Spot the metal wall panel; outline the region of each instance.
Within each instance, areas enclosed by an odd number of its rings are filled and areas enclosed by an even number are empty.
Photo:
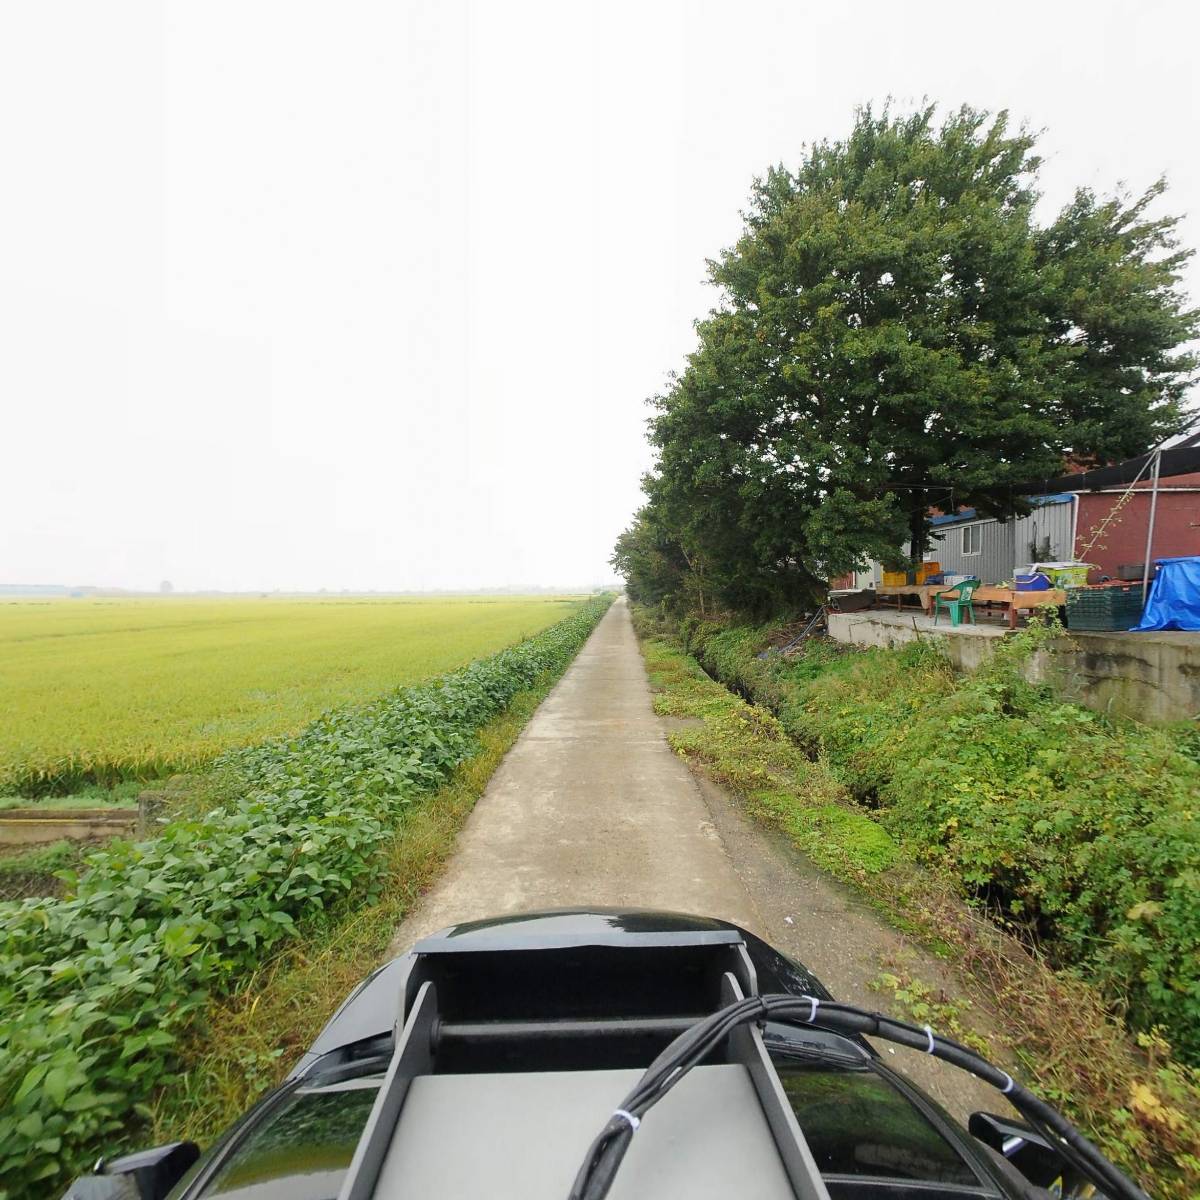
[[[1013,522],[1001,523],[995,520],[983,520],[957,524],[933,531],[930,555],[940,563],[943,571],[977,576],[986,584],[1012,580],[1014,556]],[[963,554],[963,529],[969,526],[979,530],[980,552],[973,554]]]
[[[964,522],[933,529],[926,559],[937,561],[945,572],[976,575],[986,584],[1012,581],[1016,567],[1031,562],[1030,543],[1036,538],[1040,542],[1048,536],[1053,553],[1047,556],[1050,562],[1073,559],[1074,500],[1059,500],[1038,507],[1028,516],[1002,523],[993,519]],[[963,528],[968,525],[980,529],[980,552],[975,554],[962,553]],[[870,586],[866,571],[855,577],[855,587]],[[871,566],[875,582],[879,581],[881,569],[877,562]],[[908,544],[904,543],[903,552],[908,553]]]
[[[1073,501],[1060,501],[1038,507],[1029,515],[1003,523],[993,520],[966,522],[934,530],[931,554],[941,565],[944,571],[979,576],[985,584],[1011,581],[1016,567],[1028,564],[1031,560],[1030,543],[1049,538],[1052,552],[1044,557],[1050,562],[1072,559]],[[962,552],[963,528],[969,525],[980,529],[981,548],[979,553],[967,555]]]
[[[1049,539],[1051,552],[1047,555],[1037,555],[1047,561],[1067,561],[1073,559],[1074,552],[1072,540],[1074,503],[1067,501],[1043,505],[1035,508],[1030,515],[1013,520],[1015,565],[1026,565],[1032,562],[1034,555],[1031,550],[1031,544],[1036,543],[1040,546],[1045,539]]]

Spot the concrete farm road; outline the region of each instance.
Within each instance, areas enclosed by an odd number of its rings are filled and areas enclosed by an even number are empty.
[[[695,779],[666,743],[662,724],[652,711],[649,686],[625,600],[615,602],[503,761],[465,825],[444,874],[400,928],[395,947],[401,951],[418,938],[455,922],[540,908],[597,905],[667,909],[727,919],[759,932],[758,915],[726,852]]]
[[[544,908],[597,905],[671,910],[729,920],[746,928],[812,969],[838,999],[873,1009],[885,1002],[871,987],[883,964],[903,960],[927,983],[954,996],[961,987],[948,968],[889,925],[856,896],[819,870],[785,838],[748,820],[737,801],[711,782],[696,778],[668,746],[665,722],[653,713],[648,679],[623,597],[613,604],[568,670],[539,708],[492,778],[462,830],[444,873],[398,928],[391,953],[403,953],[418,939],[457,922]],[[911,1051],[881,1046],[881,1054],[962,1119],[976,1108],[1004,1111],[1008,1105],[982,1082]]]

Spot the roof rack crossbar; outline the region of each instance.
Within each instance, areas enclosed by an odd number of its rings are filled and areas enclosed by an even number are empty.
[[[707,1014],[699,1014],[669,1017],[596,1019],[568,1019],[461,1022],[440,1023],[435,1030],[435,1049],[454,1042],[465,1042],[477,1045],[521,1038],[556,1040],[612,1036],[665,1035],[673,1038],[684,1032]]]
[[[436,983],[416,970],[410,978],[408,994],[413,996],[396,1039],[394,1052],[338,1194],[338,1200],[373,1200],[413,1079],[434,1073],[434,1057],[441,1046],[458,1042],[478,1044],[518,1037],[563,1039],[639,1035],[678,1036],[704,1016],[682,1014],[647,1017],[442,1022],[439,1015]],[[812,1154],[797,1123],[756,1025],[748,1024],[734,1029],[728,1040],[728,1061],[745,1066],[796,1200],[830,1200]],[[717,979],[722,1006],[758,992],[756,972],[743,944],[730,946]]]
[[[729,1039],[730,1060],[746,1066],[790,1183],[798,1200],[830,1200],[829,1194],[814,1158],[787,1098],[756,1024],[748,1022],[738,1025],[731,1033]],[[746,998],[733,973],[726,973],[722,981],[722,1004],[730,1004]]]
[[[433,1033],[437,1018],[437,998],[434,984],[427,981],[421,985],[398,1040],[392,1060],[379,1091],[338,1194],[338,1200],[370,1200],[393,1137],[402,1106],[412,1080],[418,1075],[430,1073],[432,1067]]]

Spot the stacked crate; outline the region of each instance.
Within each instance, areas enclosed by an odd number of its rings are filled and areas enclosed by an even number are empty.
[[[1143,608],[1141,583],[1106,585],[1087,587],[1074,587],[1067,590],[1067,625],[1070,630],[1115,631],[1127,630],[1138,623]]]

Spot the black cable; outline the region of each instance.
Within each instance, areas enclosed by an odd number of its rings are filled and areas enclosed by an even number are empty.
[[[841,1034],[876,1036],[927,1053],[971,1073],[1000,1090],[1026,1119],[1072,1166],[1114,1200],[1150,1200],[1146,1193],[1130,1180],[1063,1116],[976,1052],[952,1040],[934,1035],[930,1030],[862,1009],[805,996],[765,995],[736,1002],[704,1018],[680,1035],[656,1058],[593,1141],[569,1193],[569,1200],[604,1200],[642,1117],[694,1066],[701,1062],[737,1025],[758,1020],[813,1026]]]

